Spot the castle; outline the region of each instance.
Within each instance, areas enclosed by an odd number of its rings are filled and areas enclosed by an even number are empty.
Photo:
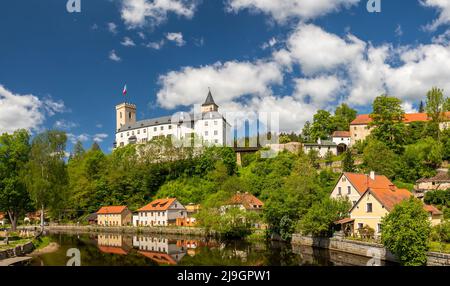
[[[136,105],[124,102],[116,106],[116,133],[115,137],[114,148],[125,146],[129,144],[141,144],[156,138],[160,138],[165,137],[180,140],[197,137],[203,145],[216,146],[231,146],[231,126],[219,112],[219,106],[215,103],[210,90],[205,101],[201,106],[200,113],[191,113],[181,112],[173,115],[156,118],[137,121],[136,110]]]

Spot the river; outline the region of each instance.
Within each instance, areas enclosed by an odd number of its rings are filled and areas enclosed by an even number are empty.
[[[81,266],[146,266],[169,265],[192,266],[290,266],[313,265],[322,266],[345,265],[364,265],[368,262],[368,258],[320,249],[316,249],[309,247],[293,247],[289,244],[276,242],[221,241],[212,239],[166,235],[137,235],[101,233],[63,233],[52,232],[46,234],[52,241],[57,243],[59,247],[56,251],[35,256],[29,265],[36,266],[64,266],[69,262],[73,263],[75,255]]]

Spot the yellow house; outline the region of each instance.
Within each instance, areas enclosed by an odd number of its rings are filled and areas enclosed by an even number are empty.
[[[412,195],[407,189],[399,189],[395,187],[389,188],[369,188],[354,206],[350,209],[350,218],[342,220],[336,223],[343,225],[343,229],[347,232],[351,232],[354,236],[358,234],[358,230],[367,226],[374,230],[376,237],[380,235],[382,230],[381,220],[386,215],[398,204],[405,200],[409,199]],[[429,213],[429,219],[433,226],[441,222],[443,215],[440,211],[433,206],[429,205],[424,205],[424,209]]]
[[[335,199],[344,198],[348,198],[352,205],[355,205],[356,203],[366,191],[369,188],[389,188],[395,185],[385,176],[381,175],[376,175],[373,171],[368,174],[364,174],[345,172],[340,176],[330,196],[331,198]]]
[[[98,225],[105,226],[123,226],[131,224],[132,218],[132,214],[130,210],[125,206],[106,206],[100,208],[97,212]]]

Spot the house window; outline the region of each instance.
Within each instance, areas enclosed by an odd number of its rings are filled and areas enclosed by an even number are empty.
[[[342,182],[346,182],[346,177],[343,177],[342,180]]]
[[[213,140],[216,142],[214,143],[218,143],[218,139]]]
[[[208,126],[208,121],[205,121],[205,126]]]
[[[214,122],[214,125],[218,125],[218,121],[216,119]]]
[[[377,226],[377,233],[381,233],[382,229],[382,227],[381,223],[378,223]]]
[[[218,131],[216,130],[214,130],[214,135],[218,135]]]
[[[363,227],[363,223],[358,223],[358,229],[362,229]]]
[[[367,213],[372,213],[372,203],[367,203],[366,209]]]
[[[338,187],[338,195],[341,195],[342,194],[341,189],[341,187]]]
[[[351,193],[351,187],[349,186],[348,185],[347,190],[348,195],[352,194]]]
[[[157,131],[157,127],[154,127],[154,131],[156,132]]]
[[[205,136],[208,136],[208,131],[205,131]]]

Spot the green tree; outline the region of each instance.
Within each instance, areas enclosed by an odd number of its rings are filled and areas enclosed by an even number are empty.
[[[306,121],[304,126],[302,130],[302,137],[305,143],[306,142],[311,142],[313,141],[311,137],[311,123],[308,121]]]
[[[336,108],[335,114],[333,118],[336,131],[337,130],[342,131],[346,131],[350,130],[350,123],[356,118],[357,112],[357,111],[349,107],[347,104],[344,103],[342,104]]]
[[[376,98],[373,103],[373,111],[370,115],[372,121],[369,126],[375,127],[371,133],[373,137],[382,142],[383,142],[390,148],[398,153],[401,153],[404,142],[404,125],[403,120],[404,116],[404,112],[401,106],[401,101],[397,98],[383,95]]]
[[[320,110],[314,115],[313,122],[311,128],[311,139],[312,141],[316,141],[320,138],[321,139],[327,139],[335,129],[333,118],[329,112],[325,110]]]
[[[431,119],[430,124],[434,125],[434,130],[436,131],[435,138],[439,138],[439,125],[442,121],[444,117],[445,108],[445,100],[443,90],[435,87],[434,87],[427,93],[426,106],[426,111],[428,115]]]
[[[352,151],[349,149],[345,151],[344,156],[342,163],[343,165],[343,171],[346,172],[355,172],[356,167],[355,166],[354,157],[353,159]]]
[[[367,171],[374,171],[379,174],[382,174],[390,178],[394,178],[397,173],[398,166],[399,162],[399,156],[392,151],[387,145],[380,141],[372,139],[369,139],[363,153],[363,163]]]
[[[351,207],[351,203],[347,200],[339,199],[341,200],[335,200],[327,197],[322,200],[313,204],[306,214],[300,220],[297,227],[299,231],[303,234],[308,235],[312,235],[318,237],[331,237],[333,233],[333,226],[335,221],[348,217],[348,212]]]
[[[0,136],[0,210],[7,213],[12,226],[12,231],[16,230],[18,218],[26,211],[31,209],[31,202],[25,185],[23,176],[24,172],[24,168],[28,161],[30,152],[29,135],[26,130],[17,130],[12,135],[5,133]]]
[[[325,155],[324,159],[327,166],[331,166],[332,165],[334,156],[332,152],[331,151],[327,151],[327,153]]]
[[[67,189],[68,179],[66,166],[64,161],[67,138],[65,132],[55,131],[46,131],[35,136],[32,142],[31,147],[30,159],[27,165],[27,178],[26,176],[27,187],[31,194],[31,196],[35,203],[41,210],[41,226],[43,229],[44,223],[44,210],[47,207],[55,214],[60,216],[67,200]]]
[[[286,135],[280,135],[279,139],[279,143],[282,144],[290,143],[291,141],[290,137]]]
[[[78,140],[74,146],[73,151],[71,155],[71,159],[78,159],[82,157],[85,153],[85,150],[81,141]]]
[[[423,203],[413,197],[395,206],[393,210],[386,216],[382,220],[382,242],[397,258],[402,265],[411,266],[416,266],[425,265],[427,261],[427,252],[429,248],[429,240],[431,228],[427,213],[423,208]]]

